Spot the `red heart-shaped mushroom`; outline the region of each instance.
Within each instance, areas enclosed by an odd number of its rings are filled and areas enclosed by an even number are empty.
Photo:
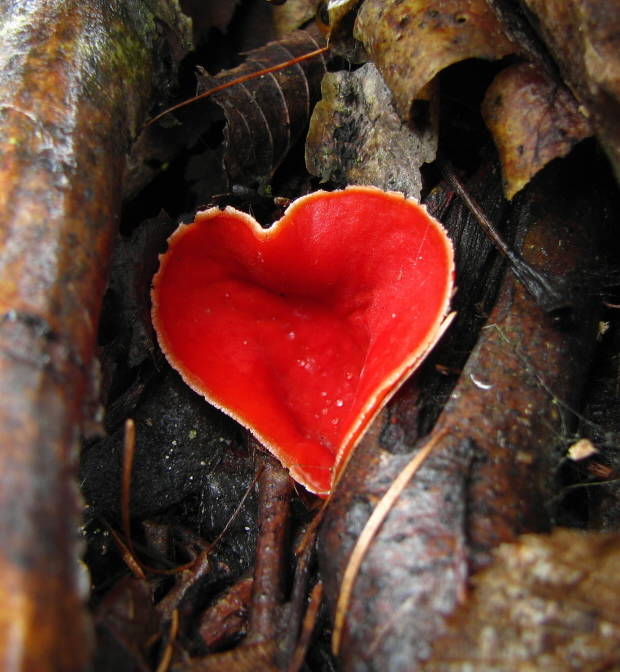
[[[418,365],[442,333],[452,291],[454,268],[452,247],[441,225],[421,205],[398,194],[367,187],[350,187],[342,191],[312,193],[293,202],[282,218],[269,229],[263,229],[252,217],[231,208],[212,208],[198,214],[192,224],[180,226],[170,238],[168,251],[162,255],[152,289],[153,321],[163,353],[186,382],[209,401],[248,428],[290,471],[291,475],[313,493],[328,494],[337,470],[387,399]]]

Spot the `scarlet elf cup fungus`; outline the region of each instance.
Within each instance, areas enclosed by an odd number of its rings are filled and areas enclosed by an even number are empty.
[[[453,248],[443,228],[421,205],[398,194],[369,187],[350,187],[341,191],[312,193],[293,202],[280,220],[265,230],[250,216],[237,210],[212,208],[197,214],[193,223],[181,226],[171,235],[167,252],[161,256],[152,291],[153,321],[161,348],[171,364],[194,390],[245,426],[290,470],[291,476],[315,494],[328,494],[338,470],[379,410],[436,343],[446,326],[454,273]]]

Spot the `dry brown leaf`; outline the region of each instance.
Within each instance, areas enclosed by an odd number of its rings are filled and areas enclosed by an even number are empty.
[[[322,100],[315,106],[306,143],[306,163],[309,171],[323,180],[341,184],[370,184],[388,190],[394,190],[419,198],[421,187],[420,165],[434,160],[437,146],[437,136],[435,125],[430,123],[418,134],[403,124],[390,103],[391,94],[374,64],[367,64],[353,72],[327,73],[322,82]]]
[[[331,52],[344,58],[351,63],[362,63],[368,60],[361,45],[353,37],[353,27],[358,7],[362,4],[362,0],[338,0],[323,5],[318,17],[322,23],[326,24],[329,30],[329,42]]]
[[[550,535],[526,535],[516,543],[502,545],[497,551],[494,563],[474,578],[474,590],[468,602],[456,611],[446,633],[434,642],[432,657],[420,668],[428,672],[454,672],[463,670],[521,672],[540,670],[552,672],[613,670],[620,668],[620,604],[617,598],[620,588],[620,538],[616,536],[559,529]]]
[[[620,180],[620,3],[616,0],[524,0],[529,9],[536,15],[540,32],[570,87],[591,116],[593,126],[614,168],[616,176]]]
[[[590,135],[590,125],[570,92],[547,77],[540,68],[531,64],[522,63],[506,68],[496,77],[486,93],[482,108],[483,116],[500,154],[506,196],[510,199],[528,183],[530,179],[552,159],[566,155],[577,142]]]
[[[498,59],[518,49],[506,38],[499,22],[484,0],[387,0],[366,0],[359,10],[354,29],[354,37],[362,42],[371,60],[377,65],[394,96],[396,109],[403,120],[409,120],[412,113],[412,105],[422,88],[435,77],[438,72],[450,65],[468,58]]]
[[[288,0],[284,4],[273,7],[273,21],[278,37],[283,38],[287,34],[303,26],[303,24],[311,20],[315,15],[319,4],[319,0]]]
[[[291,146],[306,128],[313,106],[319,95],[321,79],[325,71],[324,54],[274,72],[237,84],[214,95],[211,99],[224,111],[225,119],[223,168],[229,179],[242,183],[251,183],[269,178],[287,154]],[[213,77],[205,73],[199,78],[199,93],[265,68],[269,68],[323,47],[323,38],[315,32],[296,31],[283,40],[273,42],[247,53],[244,64]]]

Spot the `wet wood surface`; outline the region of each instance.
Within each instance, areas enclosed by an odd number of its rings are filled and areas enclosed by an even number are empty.
[[[160,67],[154,67],[156,52],[163,46],[163,25],[183,43],[184,25],[166,2],[150,9],[141,3],[88,1],[84,2],[5,2],[0,11],[0,31],[3,39],[0,74],[0,184],[0,414],[2,487],[0,493],[0,663],[4,670],[78,670],[86,663],[91,643],[90,630],[83,604],[90,581],[79,561],[78,527],[80,507],[75,476],[76,451],[85,402],[96,379],[92,363],[108,258],[119,215],[125,153],[144,116],[152,82]]]
[[[559,458],[559,444],[574,422],[571,412],[581,393],[596,334],[596,313],[587,288],[581,285],[573,323],[569,329],[558,329],[511,275],[507,273],[499,298],[432,433],[440,437],[438,445],[400,497],[368,549],[347,608],[345,631],[339,655],[344,670],[406,670],[429,655],[429,644],[442,629],[445,617],[466,596],[468,575],[487,564],[492,550],[502,542],[511,541],[524,532],[549,530],[553,467]],[[578,160],[542,173],[515,204],[509,215],[516,227],[525,260],[548,273],[569,278],[589,264],[597,265],[599,227],[605,227],[605,206],[598,200],[596,183],[581,183]],[[352,549],[375,504],[411,457],[388,437],[411,434],[417,419],[415,413],[389,413],[388,417],[359,446],[329,506],[321,536],[320,555],[328,599],[333,608]],[[416,404],[414,395],[402,405]]]
[[[440,154],[456,164],[488,215],[529,262],[574,291],[573,313],[564,325],[550,319],[506,268],[453,192],[442,184],[438,168],[407,161],[398,172],[413,171],[419,184],[440,186],[426,197],[429,209],[446,224],[457,249],[458,290],[453,302],[457,317],[427,364],[391,401],[357,450],[328,507],[320,535],[318,572],[309,542],[299,556],[294,549],[321,503],[292,488],[279,466],[251,479],[263,457],[248,448],[240,428],[190,391],[158,358],[149,323],[148,288],[167,231],[178,217],[207,202],[263,212],[265,222],[274,221],[274,194],[280,203],[323,186],[306,174],[296,137],[317,97],[324,61],[306,63],[297,82],[285,71],[271,90],[264,81],[222,97],[211,117],[199,108],[151,127],[132,145],[143,121],[167,107],[171,72],[185,50],[190,29],[168,0],[8,1],[0,10],[0,361],[0,666],[10,671],[103,669],[154,669],[171,661],[174,670],[295,670],[303,664],[311,670],[409,670],[442,647],[446,618],[467,606],[474,573],[486,566],[498,545],[553,526],[559,486],[554,480],[573,432],[592,352],[601,333],[597,323],[603,295],[598,284],[606,268],[598,236],[614,213],[609,175],[600,179],[594,146],[577,147],[566,161],[549,163],[509,204],[501,198],[501,173],[464,109],[479,111],[479,100],[465,96],[453,80],[486,88],[492,79],[480,64],[442,73]],[[214,79],[228,78],[247,51],[276,38],[265,18],[271,4],[258,0],[254,3],[182,3],[195,14],[194,35],[206,34]],[[614,160],[614,106],[611,58],[591,100],[583,93],[581,54],[562,64],[561,32],[534,2],[487,1],[489,7],[528,5],[541,16],[540,34],[553,48],[543,61],[549,77],[565,78],[580,102],[589,101],[598,136]],[[399,497],[366,551],[346,606],[337,662],[330,657],[328,639],[351,554],[376,504],[426,441],[436,441],[433,452]],[[118,527],[122,425],[127,416],[136,420],[137,442],[130,505],[137,563],[145,561],[146,580],[131,580],[108,535]],[[123,197],[127,199],[100,335],[106,409],[105,431],[84,441],[80,479],[88,505],[84,535],[89,544],[90,580],[79,559],[82,502],[77,492],[76,455],[84,420],[98,420],[96,349],[100,306]],[[287,133],[270,139],[266,129],[249,132],[258,149],[231,127],[225,132],[221,112],[272,97],[292,83],[292,98],[271,122]],[[364,81],[364,68],[326,57],[335,74]],[[540,41],[509,32],[527,58],[538,62]],[[91,579],[98,644],[94,653],[91,623],[84,606]],[[401,22],[377,48],[377,61],[406,30]],[[281,122],[296,104],[305,109],[291,135]],[[345,127],[346,152],[355,157],[357,125]],[[399,103],[404,118],[414,111],[407,86]],[[453,3],[455,30],[465,29],[460,3]],[[382,88],[370,96],[379,109],[391,95]],[[493,58],[511,50],[500,40],[490,45]],[[227,32],[225,57],[211,29]],[[413,62],[396,44],[395,61]],[[224,174],[226,152],[238,173]],[[617,507],[607,513],[607,526],[617,524]],[[258,164],[240,157],[263,152]],[[327,608],[319,611],[322,580]],[[366,0],[366,14],[382,5]],[[355,181],[374,183],[362,170]],[[384,148],[393,124],[379,138]],[[597,25],[604,38],[612,23]],[[246,119],[261,117],[260,104]],[[353,31],[353,14],[343,28]]]

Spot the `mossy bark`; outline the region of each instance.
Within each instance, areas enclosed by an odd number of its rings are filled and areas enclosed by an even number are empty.
[[[0,59],[0,395],[1,486],[0,491],[0,665],[6,670],[82,670],[89,656],[89,625],[82,606],[87,580],[79,564],[78,526],[80,506],[74,476],[74,462],[86,395],[91,381],[99,309],[105,282],[109,252],[119,216],[125,156],[146,111],[151,90],[165,81],[165,62],[169,70],[186,43],[187,26],[173,2],[78,0],[10,0],[0,11],[3,50]]]

